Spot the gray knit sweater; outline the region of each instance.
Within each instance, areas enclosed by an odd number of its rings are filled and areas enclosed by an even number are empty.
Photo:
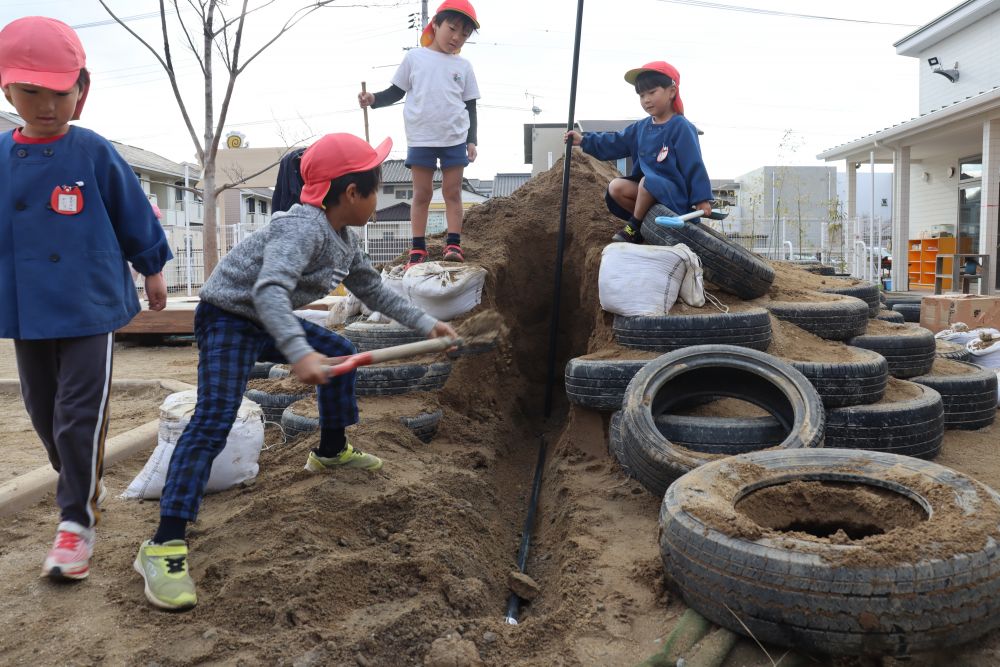
[[[426,335],[437,321],[382,285],[380,276],[364,256],[357,234],[346,228],[338,234],[331,228],[322,209],[297,203],[289,211],[275,213],[267,226],[246,238],[224,256],[201,290],[200,299],[224,310],[247,318],[263,327],[275,340],[278,348],[292,365],[313,350],[308,344],[300,321],[292,311],[325,296],[341,282],[370,309],[384,313],[395,320]]]

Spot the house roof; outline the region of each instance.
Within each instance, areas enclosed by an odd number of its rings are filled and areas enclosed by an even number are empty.
[[[623,130],[634,122],[636,122],[634,118],[627,120],[582,120],[578,121],[577,125],[582,132],[618,132]]]
[[[273,188],[251,187],[240,188],[240,192],[247,194],[253,194],[265,198],[269,200],[273,198]]]
[[[386,160],[382,163],[382,180],[384,184],[405,183],[412,183],[412,173],[410,169],[404,166],[404,160],[400,159]],[[433,182],[438,183],[442,181],[442,174],[440,169],[436,169],[433,176]]]
[[[0,111],[0,118],[12,124],[19,126],[23,124],[23,120],[16,114]]]
[[[492,196],[497,197],[509,196],[532,177],[530,173],[497,173],[493,181]]]
[[[111,143],[122,158],[132,167],[149,171],[183,177],[184,173],[184,167],[182,163],[177,163],[150,151],[112,140]],[[20,116],[11,112],[0,111],[0,119],[18,127],[23,126],[24,122]],[[200,170],[196,167],[195,172]]]
[[[983,91],[976,95],[930,111],[919,116],[872,133],[855,140],[833,147],[817,155],[818,159],[829,161],[841,159],[868,161],[871,150],[875,152],[876,162],[892,162],[893,152],[890,145],[934,129],[937,143],[954,141],[953,133],[961,131],[970,121],[974,122],[976,116],[1000,108],[1000,86],[996,86],[988,91]],[[928,143],[921,147],[913,146],[916,150],[932,150],[936,144]],[[911,159],[918,159],[923,156],[918,153],[911,155]]]
[[[922,50],[960,31],[988,15],[1000,9],[1000,0],[966,0],[945,13],[922,26],[893,44],[899,55],[918,57]]]
[[[150,171],[184,177],[184,164],[174,162],[157,154],[147,150],[118,142],[110,141],[120,155],[130,166]]]
[[[494,183],[493,180],[487,180],[472,178],[465,178],[464,181],[471,187],[473,191],[488,197],[492,196],[493,187]]]
[[[970,134],[965,131],[969,125],[981,121],[982,115],[1000,109],[1000,87],[995,86],[928,111],[918,116],[826,150],[817,155],[818,159],[829,161],[841,159],[865,162],[874,157],[875,162],[890,163],[893,158],[893,146],[905,140],[911,146],[911,160],[916,160],[946,148],[965,150]],[[898,55],[919,57],[925,49],[955,34],[984,17],[1000,10],[1000,0],[966,0],[894,43]],[[968,146],[968,150],[975,150],[977,146]]]
[[[409,204],[405,202],[401,202],[376,211],[375,220],[381,222],[410,221],[410,216],[411,208]]]

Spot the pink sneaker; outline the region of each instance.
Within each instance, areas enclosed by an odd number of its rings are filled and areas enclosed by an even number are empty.
[[[57,533],[54,543],[45,560],[42,571],[42,576],[57,580],[78,580],[86,578],[89,573],[89,559],[92,553],[94,541],[94,530],[85,528],[76,522],[64,521],[57,526]]]

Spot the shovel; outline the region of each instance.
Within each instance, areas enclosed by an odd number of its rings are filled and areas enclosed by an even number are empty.
[[[728,213],[714,208],[709,216],[705,216],[700,210],[690,212],[680,216],[675,217],[669,216],[656,216],[655,221],[658,225],[666,227],[675,228],[683,227],[685,221],[706,217],[713,220],[724,220],[728,215]]]
[[[360,367],[420,355],[443,351],[462,344],[462,340],[448,337],[438,337],[432,339],[374,350],[341,357],[326,358],[328,365],[323,368],[332,377],[339,376],[350,372]]]

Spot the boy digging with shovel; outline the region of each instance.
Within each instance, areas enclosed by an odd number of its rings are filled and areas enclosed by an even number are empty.
[[[380,458],[354,449],[346,440],[344,428],[359,421],[354,389],[355,372],[330,378],[326,358],[352,355],[356,350],[348,340],[327,329],[295,317],[292,311],[320,298],[341,282],[369,307],[431,337],[458,338],[451,325],[437,321],[383,286],[379,275],[364,256],[355,233],[347,228],[364,226],[374,211],[382,164],[393,143],[388,138],[376,148],[350,134],[328,134],[309,147],[302,156],[301,171],[305,184],[298,204],[272,218],[272,222],[234,247],[222,260],[203,287],[195,316],[195,333],[199,349],[198,396],[195,412],[174,449],[160,503],[160,524],[153,538],[141,545],[133,566],[145,579],[145,596],[155,606],[167,609],[192,608],[196,603],[195,585],[189,574],[186,523],[195,520],[214,458],[223,450],[254,364],[258,360],[292,363],[292,373],[303,382],[319,385],[320,445],[307,456],[306,469],[316,473],[347,466],[373,471],[383,467]]]

